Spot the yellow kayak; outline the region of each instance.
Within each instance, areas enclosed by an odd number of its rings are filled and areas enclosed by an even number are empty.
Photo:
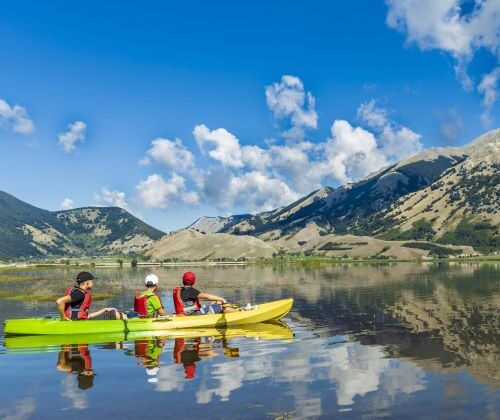
[[[197,315],[189,316],[172,316],[160,319],[144,318],[136,318],[128,320],[105,320],[63,321],[59,319],[34,318],[28,319],[13,319],[5,321],[4,335],[62,335],[85,334],[120,333],[200,328],[217,328],[235,325],[245,325],[281,319],[289,312],[293,304],[293,299],[290,298],[261,304],[257,308],[222,314]]]

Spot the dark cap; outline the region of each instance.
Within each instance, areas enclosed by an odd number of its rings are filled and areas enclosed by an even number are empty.
[[[90,280],[96,280],[97,278],[98,277],[94,277],[90,272],[81,272],[77,275],[76,279],[78,283],[79,283]]]

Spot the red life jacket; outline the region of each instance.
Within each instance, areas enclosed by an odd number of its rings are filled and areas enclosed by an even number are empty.
[[[72,290],[76,288],[82,291],[85,295],[84,299],[82,303],[79,307],[71,307],[70,303],[65,304],[65,316],[71,319],[72,312],[78,312],[77,319],[87,319],[89,315],[88,313],[91,305],[91,292],[82,289],[77,286],[71,286],[66,289],[65,296],[69,296]]]
[[[185,315],[189,312],[198,311],[201,309],[201,304],[197,298],[192,306],[186,306],[185,302],[181,298],[181,290],[184,288],[179,287],[173,288],[173,301],[176,315]]]
[[[151,297],[156,295],[159,299],[161,305],[163,309],[163,304],[162,304],[160,295],[158,294],[144,295],[141,296],[141,292],[135,292],[134,301],[134,311],[138,313],[143,317],[149,317],[149,315],[147,309],[147,300]],[[152,316],[156,317],[158,315],[157,313]]]
[[[92,368],[92,360],[90,354],[89,349],[87,344],[81,344],[83,345],[78,345],[78,351],[85,364],[85,370],[91,370]]]

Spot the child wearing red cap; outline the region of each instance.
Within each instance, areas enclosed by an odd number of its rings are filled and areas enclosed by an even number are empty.
[[[226,306],[227,303],[225,299],[219,296],[210,294],[204,293],[194,288],[193,286],[196,280],[195,274],[191,272],[186,272],[183,276],[183,286],[180,290],[180,298],[184,305],[184,314],[211,314],[235,312],[239,310],[237,309]],[[216,303],[201,306],[198,300],[206,300],[215,301]]]

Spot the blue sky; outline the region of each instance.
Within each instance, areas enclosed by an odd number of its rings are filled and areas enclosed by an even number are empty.
[[[0,188],[38,207],[54,210],[91,205],[121,205],[165,231],[183,227],[203,215],[223,215],[264,210],[283,205],[323,185],[338,186],[429,146],[459,146],[499,124],[498,83],[500,78],[498,37],[500,9],[497,1],[487,0],[479,7],[472,1],[444,0],[437,5],[430,1],[367,1],[241,1],[44,2],[32,1],[6,2],[0,8]]]

